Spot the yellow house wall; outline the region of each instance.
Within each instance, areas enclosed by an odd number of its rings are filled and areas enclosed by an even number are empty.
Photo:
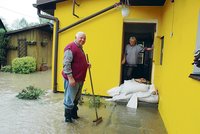
[[[185,1],[177,0],[174,4],[170,3],[170,0],[167,0],[164,7],[131,7],[131,11],[128,19],[133,21],[138,20],[146,20],[157,19],[158,23],[157,36],[165,36],[164,45],[163,66],[159,65],[160,55],[160,39],[155,36],[154,45],[154,64],[155,68],[154,77],[154,83],[159,92],[159,110],[166,127],[169,134],[190,134],[188,133],[196,134],[200,133],[199,123],[200,125],[200,109],[198,106],[200,95],[200,82],[187,77],[193,70],[192,64],[194,51],[196,44],[198,18],[200,7],[200,1],[194,0],[183,0]],[[122,50],[122,45],[123,19],[121,16],[120,8],[116,8],[66,31],[59,35],[58,72],[57,79],[58,77],[58,90],[63,92],[63,80],[61,74],[62,69],[63,51],[64,47],[70,42],[74,40],[75,33],[79,31],[84,31],[87,35],[87,41],[84,47],[85,52],[89,54],[90,61],[92,65],[91,69],[93,78],[93,82],[96,94],[105,95],[107,90],[119,84],[120,76],[120,66]],[[102,9],[109,6],[118,1],[114,0],[105,1],[101,0],[97,1],[89,0],[78,1],[81,5],[80,7],[76,7],[76,14],[80,16],[81,19]],[[57,8],[54,15],[60,19],[60,28],[67,26],[79,20],[79,19],[72,15],[72,6],[69,1],[57,4]],[[89,80],[87,75],[84,87],[89,92],[91,92]],[[169,37],[171,32],[173,32],[173,36]]]
[[[98,16],[79,25],[65,31],[59,34],[58,57],[58,73],[57,77],[58,87],[58,91],[63,91],[63,79],[61,73],[62,69],[63,57],[64,53],[63,51],[65,46],[69,43],[73,41],[75,36],[76,32],[80,31],[84,31],[87,36],[87,40],[84,46],[85,53],[89,55],[90,62],[92,65],[91,69],[95,94],[107,96],[107,90],[120,84],[120,77],[121,59],[122,51],[123,29],[123,22],[124,20],[121,14],[121,7],[116,7],[118,8],[113,9]],[[60,3],[58,3],[55,11],[55,15],[60,21],[60,29],[65,27],[84,18],[120,1],[117,0],[108,0],[110,1],[100,0],[96,1],[92,0],[77,1],[82,6],[76,7],[75,13],[81,18],[79,19],[72,15],[72,5],[71,1],[67,1]],[[130,14],[126,20],[131,21],[141,21],[143,22],[151,20],[157,20],[159,28],[161,11],[161,7],[130,7]],[[90,81],[89,80],[89,75],[87,74],[86,80],[84,85],[83,90],[86,89],[86,92],[91,93]]]
[[[161,36],[165,37],[164,41],[164,45],[163,66],[159,65],[155,60],[155,84],[159,91],[159,110],[161,114],[163,120],[169,134],[200,134],[200,128],[199,126],[200,122],[200,110],[199,106],[200,98],[200,82],[195,80],[188,77],[191,72],[192,74],[193,68],[192,64],[194,57],[194,52],[196,45],[197,32],[198,22],[198,18],[200,7],[200,1],[194,0],[175,0],[175,3],[171,3],[170,0],[167,0],[163,9],[161,28],[159,34]],[[173,32],[173,36],[169,37],[171,32]],[[154,60],[159,59],[157,56]]]

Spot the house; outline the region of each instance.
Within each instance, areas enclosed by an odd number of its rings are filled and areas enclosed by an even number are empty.
[[[75,33],[79,31],[84,31],[87,35],[87,41],[84,47],[85,52],[89,55],[90,61],[92,65],[91,69],[92,73],[94,88],[97,95],[107,96],[107,90],[120,84],[122,79],[122,70],[121,61],[125,45],[129,37],[133,35],[137,37],[139,42],[146,46],[153,46],[154,48],[152,57],[147,58],[148,63],[146,67],[141,60],[142,75],[149,79],[159,91],[159,111],[169,134],[186,134],[190,133],[195,134],[200,133],[200,108],[198,107],[200,99],[200,85],[199,76],[200,72],[199,68],[192,64],[194,59],[194,54],[200,47],[200,1],[180,0],[113,0],[80,0],[76,1],[60,0],[38,0],[34,6],[38,9],[38,15],[47,18],[47,16],[43,15],[40,11],[46,12],[54,16],[48,18],[55,21],[54,40],[55,47],[53,61],[53,87],[54,91],[63,91],[63,82],[61,74],[62,69],[63,51],[66,44],[74,40]],[[89,77],[87,76],[83,89],[91,93]],[[124,17],[121,13],[122,8]],[[123,11],[129,11],[129,13]]]
[[[30,56],[34,57],[36,59],[37,69],[38,70],[46,70],[47,68],[51,68],[52,60],[52,49],[53,25],[50,23],[44,23],[46,24],[41,24],[33,26],[27,27],[17,30],[10,31],[5,34],[9,37],[9,42],[7,56],[7,64],[10,65],[12,64],[12,60],[15,58],[19,57]]]

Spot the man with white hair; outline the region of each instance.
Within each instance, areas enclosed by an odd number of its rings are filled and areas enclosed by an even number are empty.
[[[72,119],[77,119],[79,118],[77,114],[78,106],[77,107],[79,98],[80,100],[81,95],[82,87],[85,80],[87,69],[89,66],[86,59],[85,54],[82,48],[86,41],[86,36],[84,32],[77,32],[75,37],[75,41],[70,43],[65,47],[64,52],[63,69],[62,74],[64,78],[64,87],[65,91],[64,93],[64,97],[65,115],[64,113],[65,118],[65,122],[69,122],[72,123]]]

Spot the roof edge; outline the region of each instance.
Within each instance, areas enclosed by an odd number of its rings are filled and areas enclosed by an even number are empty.
[[[36,25],[28,27],[26,27],[24,28],[11,31],[9,31],[5,34],[8,35],[15,34],[16,33],[29,30],[43,27],[48,26],[50,26],[53,30],[53,24],[48,22],[47,23]]]

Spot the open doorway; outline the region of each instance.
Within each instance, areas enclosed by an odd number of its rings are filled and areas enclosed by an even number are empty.
[[[137,38],[137,44],[139,44],[143,46],[144,47],[151,48],[153,44],[154,40],[154,35],[156,31],[156,23],[146,23],[124,22],[123,27],[123,42],[122,47],[123,51],[122,56],[124,55],[126,45],[129,43],[129,39],[132,35],[133,36]],[[132,77],[135,78],[144,78],[151,83],[152,67],[153,54],[153,50],[149,51],[144,51],[139,53],[137,59],[138,57],[137,71],[137,75]],[[125,79],[124,74],[125,66],[127,65],[123,64],[121,68],[121,83],[123,83]]]

